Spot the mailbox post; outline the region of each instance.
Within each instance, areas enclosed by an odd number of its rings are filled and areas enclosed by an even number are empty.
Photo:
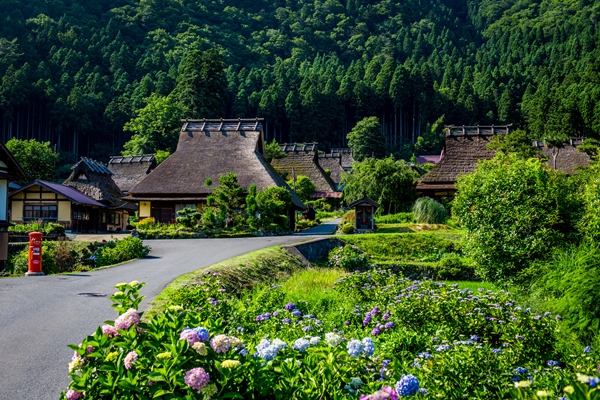
[[[30,232],[29,235],[29,241],[28,264],[28,272],[25,274],[28,276],[34,276],[45,275],[42,271],[42,232]]]

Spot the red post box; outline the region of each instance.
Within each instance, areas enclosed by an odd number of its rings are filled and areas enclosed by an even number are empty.
[[[45,275],[42,271],[42,232],[30,232],[29,235],[29,242],[28,265],[28,272],[25,274],[28,276]]]

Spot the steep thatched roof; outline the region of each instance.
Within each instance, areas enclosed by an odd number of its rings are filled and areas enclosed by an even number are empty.
[[[72,173],[62,184],[68,186],[101,203],[110,208],[118,208],[130,210],[135,210],[136,206],[124,202],[121,198],[124,195],[115,183],[112,178],[113,173],[103,164],[94,160],[82,157],[80,161],[72,167]]]
[[[425,185],[442,185],[447,187],[454,184],[458,176],[462,174],[467,174],[475,170],[478,160],[490,159],[494,157],[495,151],[487,149],[487,145],[492,139],[495,134],[504,134],[510,132],[510,126],[488,127],[481,126],[469,127],[461,126],[463,127],[449,127],[446,132],[445,143],[445,153],[438,163],[423,178],[421,184],[416,188],[421,188]]]
[[[327,153],[319,154],[319,165],[325,170],[329,170],[331,179],[337,184],[341,182],[341,176],[345,171],[342,167],[342,156],[339,154]]]
[[[308,177],[315,185],[317,192],[336,192],[336,186],[334,182],[325,172],[319,164],[319,159],[316,143],[303,144],[305,145],[287,144],[280,145],[282,152],[286,154],[286,157],[271,160],[273,167],[283,176],[292,176],[292,169],[296,176],[304,175]]]
[[[577,167],[584,167],[588,166],[591,160],[588,154],[578,150],[577,147],[583,143],[583,139],[571,139],[570,141],[563,144],[563,147],[559,148],[552,148],[547,146],[542,142],[534,142],[534,146],[539,148],[541,153],[546,155],[548,158],[548,165],[550,168],[562,171],[568,174],[575,174]]]
[[[156,161],[153,154],[147,155],[123,156],[112,156],[108,164],[108,168],[113,174],[112,179],[123,193],[127,194],[129,190],[142,180],[149,173],[156,167]]]
[[[174,200],[191,199],[200,200],[205,199],[219,183],[219,176],[231,172],[236,174],[241,187],[247,188],[254,184],[259,189],[275,186],[286,187],[292,195],[296,207],[304,208],[302,203],[286,184],[264,157],[264,148],[262,119],[237,119],[233,120],[188,120],[182,127],[177,148],[173,154],[159,165],[139,183],[130,190],[127,198],[134,200]],[[214,182],[211,186],[206,186],[205,181],[209,178]]]
[[[350,171],[352,167],[352,164],[354,161],[352,150],[349,148],[331,148],[331,154],[334,155],[339,155],[341,158],[341,165],[345,172],[346,171]]]

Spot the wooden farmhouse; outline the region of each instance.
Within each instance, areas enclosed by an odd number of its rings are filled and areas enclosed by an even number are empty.
[[[189,206],[202,208],[214,187],[219,186],[219,176],[231,172],[236,174],[241,187],[248,188],[253,184],[260,190],[272,186],[285,187],[292,195],[294,208],[289,210],[290,224],[294,223],[294,209],[303,209],[304,205],[264,157],[264,144],[263,119],[220,119],[186,120],[181,130],[177,148],[175,152],[159,165],[139,183],[131,189],[125,199],[138,202],[139,218],[153,217],[158,221],[167,223],[175,220],[177,211]],[[213,182],[209,187],[205,185],[207,178]]]
[[[78,232],[117,232],[127,228],[129,215],[136,211],[136,206],[125,202],[120,198],[124,196],[112,179],[112,172],[102,163],[84,157],[73,167],[71,175],[61,184],[40,180],[35,181],[10,193],[11,205],[11,222],[18,223],[39,220],[58,223],[64,226],[66,230]]]
[[[107,208],[102,204],[71,187],[56,183],[40,180],[35,181],[14,191],[9,194],[11,206],[11,223],[25,223],[35,221],[54,222],[63,225],[66,230],[78,232],[90,232],[100,230],[99,220],[101,212],[106,212]]]
[[[8,257],[8,226],[10,225],[9,210],[9,200],[8,196],[9,190],[9,185],[12,181],[24,179],[26,175],[22,168],[4,144],[0,142],[0,269],[2,269],[4,263]]]
[[[156,166],[156,161],[153,154],[147,155],[123,156],[115,156],[111,157],[107,167],[113,173],[112,178],[115,183],[124,195],[127,195],[130,189],[143,180]]]
[[[493,158],[495,151],[487,149],[487,145],[496,134],[509,134],[511,126],[451,126],[446,129],[445,138],[445,152],[439,161],[423,178],[417,186],[417,193],[421,196],[425,196],[433,198],[453,198],[456,191],[455,185],[457,177],[462,174],[467,174],[475,170],[477,161]]]
[[[316,192],[311,196],[314,198],[340,198],[342,193],[337,191],[336,185],[332,178],[328,175],[320,165],[320,160],[318,156],[318,151],[316,143],[309,143],[307,144],[285,144],[281,145],[281,151],[287,156],[282,158],[273,159],[271,163],[277,172],[289,181],[294,176],[306,176],[315,184]]]

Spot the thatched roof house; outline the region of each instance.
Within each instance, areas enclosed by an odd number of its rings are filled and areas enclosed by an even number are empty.
[[[548,157],[548,166],[553,169],[562,171],[568,174],[575,174],[577,168],[588,166],[591,160],[588,154],[578,150],[578,146],[583,143],[583,139],[570,139],[569,142],[564,143],[563,147],[557,148],[549,147],[542,142],[534,141],[533,146],[539,148],[540,152]]]
[[[332,178],[326,174],[324,170],[319,164],[318,150],[316,143],[308,143],[306,144],[285,144],[281,145],[281,151],[287,156],[285,157],[272,160],[272,165],[280,175],[287,176],[289,180],[293,175],[298,176],[302,175],[307,176],[315,184],[316,190],[314,197],[326,197],[337,198],[342,194],[337,192],[336,185]]]
[[[341,180],[342,173],[346,172],[342,166],[342,158],[341,154],[327,153],[319,153],[319,164],[325,171],[329,171],[329,175],[336,185],[339,191],[339,184]]]
[[[112,178],[115,183],[126,196],[130,189],[143,180],[156,166],[156,161],[154,155],[149,154],[147,155],[121,156],[112,156],[107,166],[109,170],[113,173]]]
[[[63,185],[71,187],[91,198],[111,208],[119,208],[129,210],[134,210],[137,208],[133,205],[122,201],[123,194],[112,178],[113,174],[103,163],[88,158],[82,157],[80,161],[72,167],[72,173],[63,183]]]
[[[454,185],[458,176],[462,174],[467,174],[475,170],[477,160],[492,159],[495,152],[487,148],[488,143],[492,140],[493,136],[499,134],[506,134],[510,132],[511,125],[504,126],[451,126],[446,129],[445,138],[445,153],[438,163],[426,174],[417,186],[417,191],[421,196],[436,197],[452,197],[456,191]]]
[[[256,119],[244,119],[186,120],[181,130],[177,150],[158,166],[139,183],[130,190],[126,199],[139,202],[139,218],[152,216],[163,222],[173,221],[178,210],[188,206],[201,206],[212,192],[213,188],[218,186],[219,176],[231,172],[235,173],[241,187],[247,188],[254,184],[259,190],[272,186],[286,187],[292,194],[295,207],[303,210],[303,204],[266,160],[264,154],[263,119]],[[206,186],[205,181],[210,178],[214,183],[210,186]]]
[[[343,169],[347,172],[351,170],[353,161],[354,163],[353,153],[350,148],[331,148],[331,155],[335,156],[339,156],[341,159],[341,165]]]

